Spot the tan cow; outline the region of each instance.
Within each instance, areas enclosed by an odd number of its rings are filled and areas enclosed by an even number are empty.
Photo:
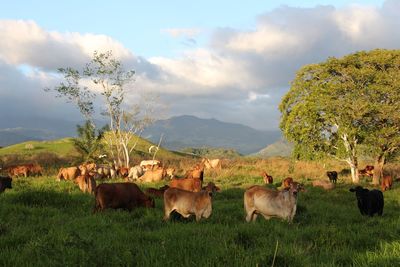
[[[75,183],[77,183],[81,191],[85,193],[88,192],[86,193],[94,194],[95,189],[96,187],[96,183],[94,177],[87,175],[80,175],[75,179]]]
[[[206,169],[210,169],[221,170],[222,168],[221,160],[219,159],[213,159],[203,158],[201,162],[205,167]]]
[[[158,160],[144,160],[140,162],[140,165],[145,171],[160,167],[161,165],[160,161]]]
[[[128,181],[134,181],[138,179],[138,178],[144,174],[144,171],[142,167],[138,165],[135,166],[130,168],[127,178]]]
[[[244,194],[244,206],[246,214],[246,221],[248,222],[256,220],[258,214],[261,214],[267,221],[272,217],[278,217],[286,220],[290,223],[292,222],[296,212],[297,204],[297,194],[299,191],[304,189],[302,185],[296,182],[293,182],[288,189],[286,189],[279,191],[267,188],[260,186],[253,186],[247,189]]]
[[[58,181],[65,180],[73,180],[77,178],[80,174],[80,169],[79,171],[78,167],[69,167],[65,168],[60,168],[58,173],[57,178]]]
[[[159,169],[151,170],[151,169],[146,171],[142,176],[138,178],[139,181],[144,182],[158,182],[164,179],[166,175],[166,169],[162,168],[157,168]]]
[[[198,178],[193,178],[175,179],[175,178],[170,180],[169,186],[172,188],[177,188],[189,191],[195,192],[199,192],[202,188],[202,180]]]
[[[197,222],[202,218],[207,218],[211,215],[212,211],[212,195],[215,190],[213,187],[211,190],[203,190],[199,192],[192,192],[175,188],[168,188],[164,193],[164,220],[169,220],[171,212],[175,211],[182,215],[183,217],[187,218],[191,215],[195,215]]]
[[[82,175],[89,174],[91,172],[96,171],[96,167],[97,167],[96,163],[84,163],[78,166],[78,167]]]

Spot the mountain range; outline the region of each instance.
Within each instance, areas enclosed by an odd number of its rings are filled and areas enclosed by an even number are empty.
[[[281,132],[277,130],[275,131],[262,131],[240,124],[223,122],[215,119],[202,119],[194,116],[185,115],[163,120],[159,120],[145,130],[141,136],[156,144],[159,142],[161,135],[163,136],[161,146],[171,150],[179,151],[186,148],[205,148],[209,147],[233,149],[244,155],[255,153],[259,151],[281,139]],[[5,146],[31,140],[48,140],[67,137],[72,137],[76,135],[76,125],[83,123],[64,120],[49,119],[47,118],[9,118],[5,119],[0,116],[1,124],[4,128],[0,129],[0,146]]]

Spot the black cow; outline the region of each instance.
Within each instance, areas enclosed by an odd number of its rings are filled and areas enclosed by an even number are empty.
[[[353,192],[355,191],[358,204],[358,207],[362,215],[367,215],[371,217],[376,213],[380,216],[382,216],[384,204],[384,200],[383,193],[379,190],[374,189],[372,190],[371,191],[360,186],[356,186],[358,187],[352,188],[348,191]]]
[[[11,189],[12,187],[12,178],[7,176],[3,177],[5,176],[0,176],[0,193],[4,192],[6,188],[7,188]]]
[[[338,173],[335,171],[328,171],[327,173],[328,179],[329,177],[330,182],[335,183],[337,182]]]

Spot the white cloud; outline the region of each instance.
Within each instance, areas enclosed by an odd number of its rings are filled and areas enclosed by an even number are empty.
[[[167,29],[162,29],[161,32],[166,33],[171,36],[175,38],[179,37],[183,37],[192,38],[200,34],[203,31],[199,28],[165,28]]]

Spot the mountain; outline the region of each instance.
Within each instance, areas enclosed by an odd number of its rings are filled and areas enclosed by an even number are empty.
[[[235,149],[242,154],[247,154],[256,152],[268,145],[273,143],[281,138],[281,131],[262,131],[254,129],[250,127],[239,124],[223,122],[215,119],[202,119],[194,116],[184,115],[157,121],[145,130],[142,136],[150,140],[155,143],[158,143],[161,135],[163,133],[162,146],[174,150],[181,150],[185,148],[202,148],[206,147],[227,148]]]
[[[255,157],[264,158],[276,156],[280,156],[287,157],[291,155],[293,149],[293,145],[284,140],[281,139],[274,143],[269,145],[258,152],[250,155]]]

